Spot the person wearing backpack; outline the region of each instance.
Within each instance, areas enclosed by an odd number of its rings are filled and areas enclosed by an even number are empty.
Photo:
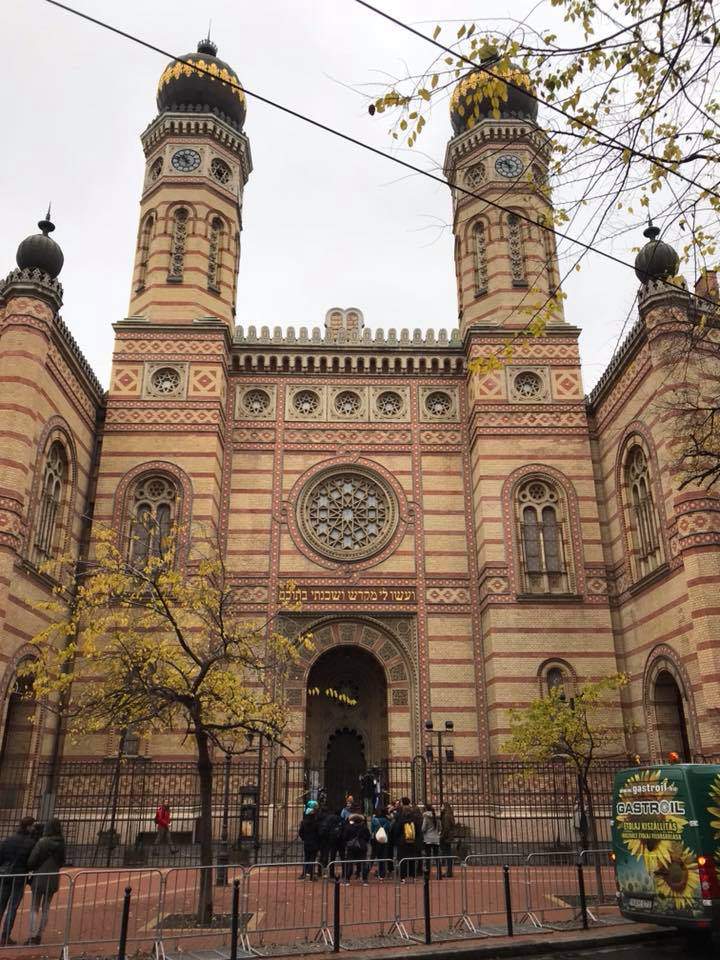
[[[341,841],[343,822],[337,813],[330,811],[325,811],[320,815],[319,826],[320,854],[319,859],[322,867],[326,869],[329,863],[344,859],[344,853]]]
[[[389,839],[391,832],[391,822],[388,818],[385,810],[381,808],[372,818],[370,827],[371,843],[371,860],[377,863],[377,875],[379,880],[384,880],[389,857]]]
[[[354,813],[349,816],[344,825],[342,837],[345,849],[345,859],[344,884],[349,886],[354,866],[356,875],[362,875],[362,885],[367,885],[370,864],[367,857],[370,834],[364,817],[358,813]]]
[[[59,871],[65,863],[65,842],[60,821],[56,818],[52,818],[46,824],[43,835],[36,843],[28,859],[28,868],[34,872],[31,881],[32,898],[30,916],[30,936],[25,944],[40,944],[43,932],[47,922],[51,902],[59,887]]]
[[[402,797],[400,809],[396,817],[394,828],[398,861],[400,862],[400,882],[405,883],[408,876],[414,880],[416,874],[416,867],[418,852],[418,843],[422,835],[421,833],[422,817],[417,807],[413,807],[409,798]]]

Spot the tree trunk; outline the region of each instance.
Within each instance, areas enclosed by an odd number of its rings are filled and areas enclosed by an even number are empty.
[[[212,896],[213,884],[212,807],[213,768],[207,736],[197,732],[195,736],[198,754],[198,768],[200,792],[200,812],[199,825],[200,859],[201,866],[198,890],[197,921],[201,924],[210,924],[213,914],[213,900]]]

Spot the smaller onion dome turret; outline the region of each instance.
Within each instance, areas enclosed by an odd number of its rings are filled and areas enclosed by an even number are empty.
[[[60,246],[48,235],[55,230],[55,226],[50,220],[50,208],[45,219],[37,223],[42,233],[29,236],[21,242],[17,250],[16,257],[17,264],[20,269],[39,270],[54,279],[60,274],[64,261],[64,256]]]
[[[219,114],[241,130],[246,116],[246,99],[237,76],[227,63],[217,58],[217,46],[208,38],[198,43],[197,52],[188,54],[168,64],[159,80],[157,94],[158,111],[173,110],[205,111]]]
[[[456,136],[474,127],[481,119],[494,118],[492,99],[494,92],[491,87],[497,84],[491,73],[506,83],[507,100],[500,99],[497,108],[502,119],[537,120],[538,104],[533,92],[533,86],[527,74],[512,64],[508,69],[492,62],[492,48],[482,56],[483,61],[487,61],[487,71],[476,68],[472,70],[459,80],[450,98],[450,109],[452,128]]]
[[[666,242],[657,239],[661,230],[650,223],[642,234],[649,240],[638,253],[635,260],[635,274],[642,284],[654,280],[666,280],[676,275],[678,271],[680,262],[677,252]]]

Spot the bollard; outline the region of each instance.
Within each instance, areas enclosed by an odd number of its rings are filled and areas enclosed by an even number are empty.
[[[128,885],[125,889],[124,894],[120,934],[118,948],[117,960],[126,960],[126,950],[129,920],[130,906],[132,888]]]
[[[507,935],[511,937],[514,935],[513,928],[513,921],[510,880],[510,868],[506,863],[503,867],[504,893],[505,897],[507,931]]]
[[[588,915],[586,895],[583,868],[581,859],[578,859],[577,863],[578,883],[583,929],[587,930],[589,925],[588,922]]]
[[[424,872],[423,883],[424,926],[425,928],[425,944],[429,944],[432,942],[431,929],[430,898],[430,866],[428,863],[427,868]]]
[[[337,875],[334,880],[333,903],[333,953],[340,953],[340,879]]]
[[[233,882],[232,902],[231,925],[230,960],[237,960],[238,946],[239,907],[239,896],[240,880],[236,878]]]

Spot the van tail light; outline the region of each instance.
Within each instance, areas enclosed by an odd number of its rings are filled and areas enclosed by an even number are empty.
[[[711,856],[698,856],[698,866],[702,900],[720,899],[720,882],[715,864]]]

